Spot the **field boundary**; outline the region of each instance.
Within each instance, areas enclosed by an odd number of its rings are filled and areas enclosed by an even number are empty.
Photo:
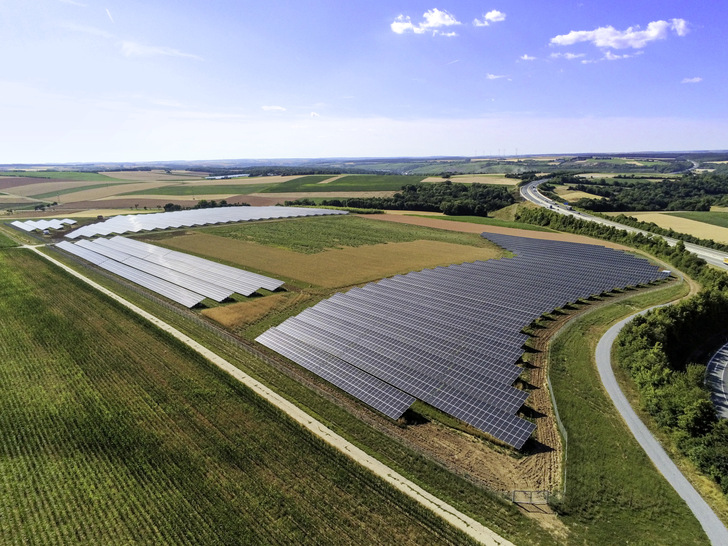
[[[376,475],[398,490],[414,500],[472,538],[484,544],[496,546],[513,546],[513,544],[483,525],[404,477],[342,437],[280,395],[245,373],[224,359],[162,320],[71,268],[32,246],[24,246],[27,248],[140,316],[194,350],[216,366],[227,373],[283,412],[301,426],[326,443]]]

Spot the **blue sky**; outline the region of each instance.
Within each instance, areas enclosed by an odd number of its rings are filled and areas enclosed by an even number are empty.
[[[225,0],[189,1],[3,0],[0,8],[0,163],[252,158],[472,155],[715,149],[728,149],[728,50],[725,46],[728,23],[728,5],[722,2],[652,1],[441,1]]]

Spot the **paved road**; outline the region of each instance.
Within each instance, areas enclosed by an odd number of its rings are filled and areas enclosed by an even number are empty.
[[[157,317],[149,313],[62,263],[39,251],[37,246],[23,245],[24,248],[31,250],[97,290],[108,296],[161,329],[169,333],[279,409],[303,427],[322,440],[382,479],[475,540],[489,546],[514,546],[513,544],[486,527],[420,487],[369,455],[284,398],[242,371],[229,362]]]
[[[619,332],[635,316],[630,316],[610,328],[598,343],[596,351],[596,361],[601,380],[618,411],[635,437],[657,468],[685,501],[698,520],[711,541],[715,545],[728,545],[728,530],[705,501],[680,471],[634,411],[619,387],[612,368],[611,357],[612,346]]]
[[[538,185],[547,180],[539,180],[528,183],[522,186],[520,190],[521,196],[525,199],[533,203],[561,214],[572,216],[585,220],[591,221],[623,230],[634,233],[639,233],[664,238],[672,247],[678,242],[677,239],[651,234],[649,232],[627,226],[608,220],[581,212],[567,209],[563,204],[554,201],[542,195],[538,190]],[[694,253],[710,264],[721,268],[728,269],[728,265],[723,260],[728,257],[726,253],[690,243],[685,243],[686,249]]]
[[[711,398],[715,406],[719,418],[728,419],[728,342],[713,356],[707,366],[705,382],[707,387],[711,390]]]

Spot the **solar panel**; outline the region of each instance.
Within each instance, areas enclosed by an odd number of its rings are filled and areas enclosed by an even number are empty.
[[[529,394],[511,386],[522,370],[516,366],[527,336],[520,331],[542,314],[593,294],[664,278],[665,274],[645,260],[606,247],[483,233],[487,239],[513,252],[514,257],[438,268],[397,276],[332,296],[259,336],[258,341],[274,350],[281,349],[280,337],[285,336],[285,356],[327,379],[337,374],[329,370],[330,362],[343,362],[365,374],[366,378],[374,377],[409,396],[419,399],[515,447],[520,449],[533,432],[536,425],[515,415]],[[366,397],[347,391],[378,410]],[[315,350],[317,366],[307,364]]]

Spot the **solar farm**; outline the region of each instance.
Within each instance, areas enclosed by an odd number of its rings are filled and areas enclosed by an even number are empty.
[[[536,425],[515,415],[529,394],[512,386],[522,370],[516,365],[528,336],[521,331],[539,316],[577,300],[624,287],[639,285],[666,278],[668,274],[642,259],[607,248],[484,233],[484,237],[516,254],[513,258],[453,266],[403,275],[339,293],[260,335],[256,340],[313,372],[391,418],[398,419],[417,398],[520,450],[533,431]]]

